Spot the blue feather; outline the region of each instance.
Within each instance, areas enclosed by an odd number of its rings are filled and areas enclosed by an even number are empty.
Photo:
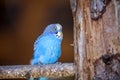
[[[52,25],[48,25],[41,36],[39,36],[34,45],[34,55],[32,63],[32,65],[43,64],[53,64],[57,62],[61,55],[61,47],[62,39],[63,37],[61,33],[62,33],[62,26],[59,24],[50,24]],[[48,80],[48,78],[44,77],[40,78],[37,80]]]
[[[38,38],[37,41],[37,43],[35,43],[34,48],[34,55],[33,64],[39,63],[46,64],[51,64],[57,62],[59,58],[61,55],[61,43],[62,39],[59,39],[57,38],[53,35],[46,35],[48,36],[43,36]]]

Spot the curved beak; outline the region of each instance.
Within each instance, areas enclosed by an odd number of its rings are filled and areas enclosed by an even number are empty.
[[[63,37],[63,33],[60,31],[56,34],[60,37]]]

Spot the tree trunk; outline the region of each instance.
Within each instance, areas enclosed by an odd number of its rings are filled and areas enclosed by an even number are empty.
[[[74,23],[74,56],[76,68],[75,80],[93,80],[96,74],[95,72],[96,72],[95,62],[103,56],[103,55],[108,54],[119,54],[120,52],[120,1],[118,0],[70,0]]]

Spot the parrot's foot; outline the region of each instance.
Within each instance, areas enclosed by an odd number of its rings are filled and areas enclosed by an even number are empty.
[[[60,62],[56,62],[56,64],[63,64]]]

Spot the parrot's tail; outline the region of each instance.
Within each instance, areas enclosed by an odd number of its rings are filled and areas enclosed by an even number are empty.
[[[42,77],[37,80],[48,80],[50,79],[46,77]]]
[[[48,80],[50,79],[46,77],[43,77],[39,78],[31,78],[28,80]]]

